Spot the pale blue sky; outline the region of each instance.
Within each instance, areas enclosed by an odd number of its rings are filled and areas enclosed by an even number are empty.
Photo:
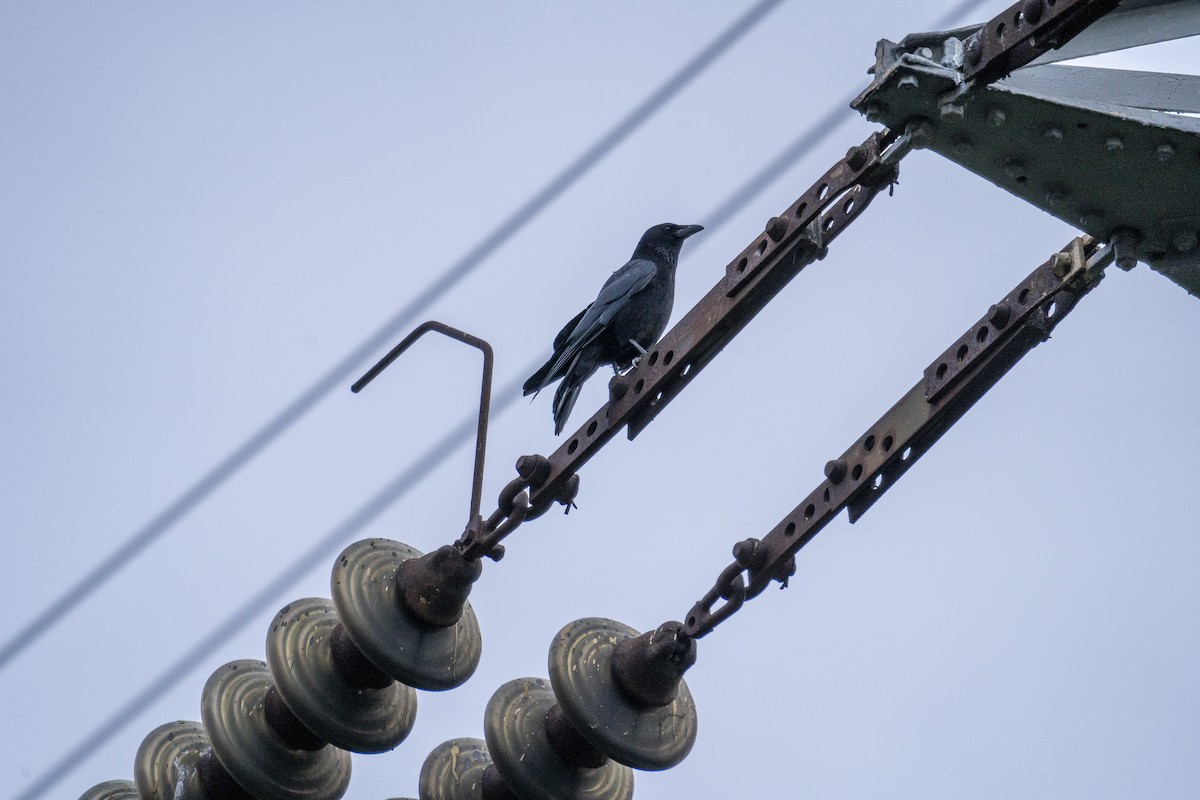
[[[10,566],[0,591],[5,641],[410,300],[737,17],[749,4],[402,4],[176,5],[13,3],[0,12],[0,264],[0,369],[6,377],[0,437],[0,517]],[[1200,656],[1194,393],[1200,380],[1200,305],[1142,265],[1109,278],[853,528],[841,516],[801,553],[790,590],[766,592],[704,641],[688,680],[699,707],[700,737],[689,759],[669,772],[636,775],[637,797],[1004,798],[1193,797],[1200,791]],[[420,693],[415,732],[391,754],[355,757],[349,798],[413,796],[424,755],[445,738],[480,735],[486,698],[510,678],[546,675],[546,650],[559,627],[581,616],[609,616],[642,630],[683,615],[727,563],[733,542],[764,534],[822,479],[821,470],[916,382],[930,361],[1074,231],[928,152],[905,160],[894,197],[883,196],[736,339],[633,444],[617,439],[582,471],[578,514],[551,513],[515,533],[502,564],[489,564],[471,597],[483,627],[484,660],[468,685],[446,694]],[[475,408],[478,355],[449,342],[427,340],[359,397],[342,388],[0,672],[0,798],[18,797],[109,716]],[[785,4],[427,314],[492,342],[500,387],[523,374],[652,223],[699,223],[818,116],[867,83],[875,40],[927,28],[951,3],[789,4]],[[209,673],[233,658],[260,658],[272,613],[292,598],[328,595],[332,555],[144,712],[66,772],[51,794],[73,798],[101,780],[130,777],[138,742],[162,721],[199,718],[200,691]],[[847,109],[847,123],[728,222],[689,241],[680,264],[676,319],[722,276],[725,264],[837,158],[875,129]],[[466,518],[472,450],[466,445],[359,535],[397,538],[426,551],[457,537]],[[520,454],[555,449],[546,393],[494,417],[485,490],[486,514]],[[1195,41],[1118,60],[1132,68],[1178,70],[1195,63]],[[606,399],[600,378],[578,400],[576,424]]]

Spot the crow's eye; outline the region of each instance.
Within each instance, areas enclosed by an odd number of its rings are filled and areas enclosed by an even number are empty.
[[[669,224],[664,226],[664,232],[672,235],[675,231],[675,226]]]

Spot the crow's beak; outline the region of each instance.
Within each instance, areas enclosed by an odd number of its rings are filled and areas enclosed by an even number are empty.
[[[703,230],[703,226],[699,225],[689,225],[687,226],[682,226],[676,230],[675,234],[678,239],[683,240]]]

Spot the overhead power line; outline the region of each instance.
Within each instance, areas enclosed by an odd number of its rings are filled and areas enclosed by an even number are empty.
[[[432,305],[503,246],[731,48],[783,0],[760,0],[689,60],[665,82],[499,224],[431,284],[228,455],[22,627],[0,647],[0,670],[115,576],[121,569],[178,523],[236,473],[295,424],[324,397],[347,381],[365,360],[419,322],[428,307]]]

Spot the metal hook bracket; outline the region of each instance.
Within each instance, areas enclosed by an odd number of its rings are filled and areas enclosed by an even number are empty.
[[[352,385],[351,392],[358,393],[412,345],[418,339],[426,333],[433,331],[479,349],[483,355],[483,366],[477,432],[469,524],[479,518],[488,424],[489,419],[493,368],[493,350],[488,342],[440,322],[429,320],[416,328]]]

